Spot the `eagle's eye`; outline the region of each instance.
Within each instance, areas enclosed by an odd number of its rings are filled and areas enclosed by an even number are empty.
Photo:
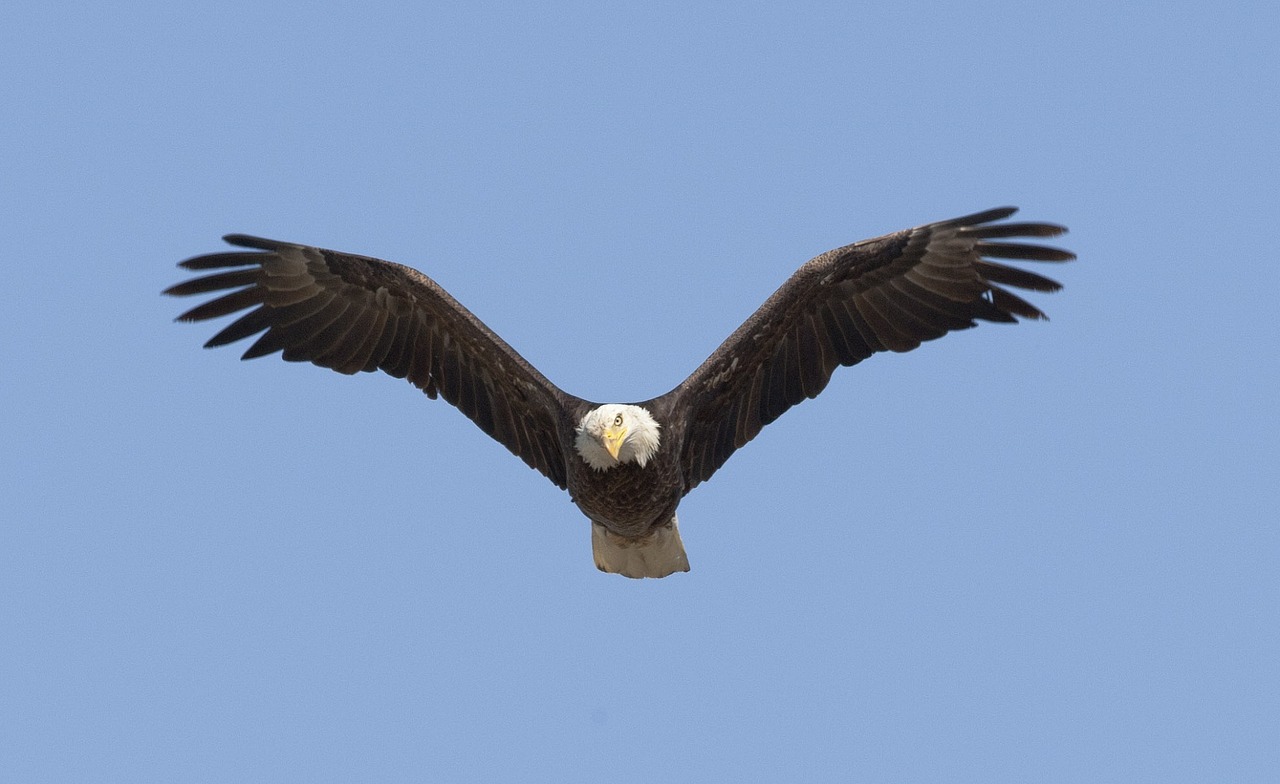
[[[613,427],[620,427],[623,422],[623,415],[619,414],[615,416]]]

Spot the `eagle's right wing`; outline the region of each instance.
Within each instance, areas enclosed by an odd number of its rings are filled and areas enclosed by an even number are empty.
[[[553,385],[542,374],[430,278],[406,266],[371,258],[243,235],[227,235],[227,242],[263,252],[226,252],[193,257],[179,265],[190,270],[229,270],[189,280],[167,289],[165,294],[186,295],[227,292],[178,316],[181,321],[200,321],[251,309],[208,341],[206,347],[221,346],[265,331],[242,357],[248,359],[282,351],[285,361],[307,361],[346,374],[378,370],[408,380],[434,399],[438,394],[475,422],[481,429],[563,489],[567,485],[560,427],[563,412],[578,401]]]

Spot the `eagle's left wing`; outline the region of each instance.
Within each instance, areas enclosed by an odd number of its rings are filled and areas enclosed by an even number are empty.
[[[1009,286],[1049,292],[1061,285],[1037,274],[988,260],[994,258],[1063,262],[1075,258],[1070,252],[1037,244],[992,241],[1007,238],[1057,236],[1066,228],[1048,223],[994,223],[1017,211],[1009,206],[923,226],[829,251],[807,262],[744,323],[680,386],[653,402],[665,410],[684,414],[684,467],[687,490],[707,479],[735,452],[794,404],[819,395],[839,365],[852,365],[882,350],[905,352],[951,331],[976,326],[976,320],[1013,322],[1020,318],[1045,319],[1039,309],[1002,287]]]

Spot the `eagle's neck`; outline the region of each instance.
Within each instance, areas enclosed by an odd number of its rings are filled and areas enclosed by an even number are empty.
[[[604,471],[626,463],[635,463],[642,468],[657,452],[660,445],[660,425],[644,407],[624,404],[606,404],[587,413],[576,428],[575,447],[582,459],[595,470]],[[625,433],[615,459],[606,447],[606,437],[611,432],[616,432],[620,427]]]

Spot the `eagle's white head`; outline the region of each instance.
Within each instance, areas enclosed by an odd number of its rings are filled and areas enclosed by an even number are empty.
[[[590,411],[581,420],[576,430],[575,447],[585,462],[596,470],[603,471],[623,463],[635,462],[642,468],[656,453],[660,445],[659,425],[646,409],[635,405],[619,404],[606,404]]]

